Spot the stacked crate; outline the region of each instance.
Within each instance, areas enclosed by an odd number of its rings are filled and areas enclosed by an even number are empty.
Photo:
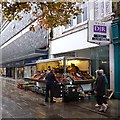
[[[75,85],[67,85],[64,91],[64,94],[63,98],[64,102],[74,101],[78,101],[79,99],[79,92],[78,94],[77,89]]]
[[[54,88],[54,100],[57,102],[62,102],[63,97],[64,89],[63,85],[60,83],[55,83],[54,86],[55,90]]]

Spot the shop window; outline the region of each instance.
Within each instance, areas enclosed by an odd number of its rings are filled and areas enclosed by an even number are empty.
[[[71,17],[70,20],[70,24],[67,24],[65,27],[65,29],[69,28],[73,26],[73,17]]]
[[[65,29],[69,28],[69,24],[68,23],[65,27]]]
[[[91,50],[91,75],[95,76],[96,77],[95,71],[100,68],[103,69],[105,74],[106,74],[108,81],[109,83],[110,81],[108,80],[110,80],[109,65],[109,46],[107,45],[108,46],[104,46],[93,48]]]
[[[83,12],[79,15],[77,17],[77,24],[81,23],[87,20],[87,3],[86,5],[85,3],[80,6],[81,7]]]
[[[77,18],[77,24],[81,23],[82,21],[81,15],[78,15]]]
[[[82,13],[78,15],[74,20],[72,16],[71,19],[71,21],[69,25],[68,23],[65,27],[65,29],[71,28],[71,27],[75,25],[83,22],[87,20],[87,4],[85,3],[84,2],[81,6],[79,3],[78,7],[82,8]]]
[[[73,25],[73,18],[71,18],[70,23],[70,27],[74,26]]]
[[[87,7],[84,7],[83,10],[83,22],[87,20]]]

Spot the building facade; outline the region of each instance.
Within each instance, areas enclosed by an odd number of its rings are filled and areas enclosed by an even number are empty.
[[[24,74],[27,73],[24,68],[29,62],[29,67],[31,72],[29,77],[31,77],[35,71],[34,67],[32,67],[36,60],[40,59],[44,59],[48,57],[48,53],[47,46],[48,46],[47,31],[42,29],[43,30],[38,30],[38,27],[34,22],[35,26],[36,31],[34,32],[33,32],[29,30],[30,26],[30,23],[28,22],[31,16],[31,14],[26,14],[22,13],[23,17],[24,18],[20,21],[14,21],[14,20],[10,22],[7,21],[3,22],[2,26],[1,27],[1,39],[0,46],[2,57],[0,62],[1,68],[2,73],[7,77],[18,78],[23,78],[28,75]]]
[[[96,77],[95,75],[95,71],[100,68],[104,69],[104,71],[108,79],[109,83],[109,88],[118,93],[119,95],[120,90],[116,89],[116,84],[117,86],[119,82],[116,79],[116,72],[115,74],[116,68],[115,69],[116,62],[115,64],[116,59],[114,54],[116,50],[118,54],[119,52],[117,48],[120,46],[118,44],[117,47],[114,51],[115,46],[112,41],[112,36],[111,25],[113,17],[113,13],[114,11],[116,15],[120,12],[116,13],[116,6],[119,4],[114,3],[114,6],[112,0],[94,0],[92,1],[84,0],[84,3],[77,5],[83,9],[83,12],[74,19],[71,16],[71,24],[66,26],[58,27],[53,30],[53,38],[51,42],[50,40],[49,47],[49,58],[55,58],[63,56],[76,57],[80,57],[90,59],[90,65],[89,70],[91,75]],[[35,67],[35,61],[39,59],[46,59],[48,56],[47,52],[48,40],[48,35],[46,30],[42,30],[40,31],[36,29],[37,30],[34,34],[30,31],[29,30],[29,25],[28,20],[31,15],[25,15],[27,14],[23,15],[25,16],[23,20],[18,23],[17,21],[11,21],[13,22],[3,24],[1,32],[1,43],[0,41],[1,46],[2,56],[1,65],[2,71],[6,76],[16,78],[31,77],[34,72],[36,68]],[[109,29],[107,29],[108,33],[107,32],[106,37],[109,33],[109,40],[104,42],[98,41],[100,42],[89,42],[91,41],[90,34],[90,29],[91,31],[89,24],[91,21],[102,22],[109,24]],[[118,56],[117,56],[119,59],[119,53]]]
[[[112,0],[101,0],[103,1],[96,0],[92,0],[94,1],[84,1],[84,3],[82,4],[77,4],[83,9],[83,13],[82,13],[76,17],[76,19],[71,18],[71,24],[64,27],[59,27],[54,29],[53,34],[54,32],[54,37],[50,44],[50,58],[65,56],[80,57],[89,58],[91,61],[90,70],[90,74],[94,76],[95,76],[95,71],[100,68],[104,69],[105,74],[106,74],[109,81],[109,87],[114,90],[114,51],[114,46],[111,41],[111,25],[113,12],[112,11]],[[89,35],[89,21],[91,21],[104,22],[109,24],[109,32],[106,34],[109,34],[109,42],[93,42],[95,43],[88,42],[90,38]]]

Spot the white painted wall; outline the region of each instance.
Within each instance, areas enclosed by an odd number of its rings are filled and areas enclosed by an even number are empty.
[[[87,8],[88,12],[88,19],[90,20],[94,20],[94,2],[89,2],[88,5],[88,10]]]
[[[97,46],[97,44],[95,44],[87,42],[87,29],[83,29],[83,30],[76,32],[66,36],[60,38],[55,40],[51,41],[51,47],[50,45],[51,51],[50,49],[50,54],[56,54],[66,52],[77,50],[79,50],[83,49]]]

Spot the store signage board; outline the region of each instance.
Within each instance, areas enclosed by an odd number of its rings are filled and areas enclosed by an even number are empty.
[[[88,42],[100,44],[104,45],[105,44],[109,44],[111,40],[110,39],[110,23],[101,22],[97,21],[89,21],[88,24]]]

